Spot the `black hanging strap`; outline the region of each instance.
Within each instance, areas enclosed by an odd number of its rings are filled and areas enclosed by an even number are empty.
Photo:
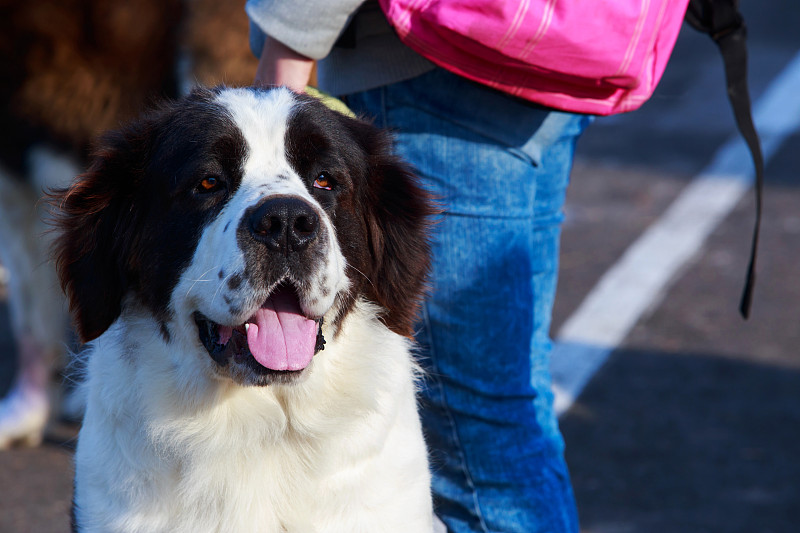
[[[686,21],[699,31],[709,34],[719,47],[724,63],[728,95],[733,109],[738,129],[746,142],[754,162],[756,179],[755,187],[756,207],[756,216],[745,286],[741,300],[739,309],[744,319],[749,318],[756,275],[756,262],[761,220],[764,173],[764,163],[759,138],[752,119],[747,77],[746,29],[743,18],[738,9],[739,0],[690,0],[686,15]]]

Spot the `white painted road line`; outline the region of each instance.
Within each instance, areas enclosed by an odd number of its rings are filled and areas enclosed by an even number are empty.
[[[737,135],[720,148],[709,165],[684,190],[659,219],[642,234],[604,275],[558,332],[551,360],[556,411],[560,415],[568,410],[592,376],[602,365],[613,350],[621,344],[641,317],[658,305],[671,284],[699,252],[708,237],[750,188],[754,179],[753,165],[744,142]],[[753,107],[754,121],[761,137],[765,164],[778,150],[787,137],[800,129],[800,52],[778,76]]]

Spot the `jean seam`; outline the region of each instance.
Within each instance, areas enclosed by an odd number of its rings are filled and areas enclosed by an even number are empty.
[[[407,107],[436,118],[451,125],[473,134],[486,141],[489,141],[494,144],[501,147],[515,157],[528,160],[533,166],[537,166],[528,158],[522,158],[519,153],[512,151],[519,148],[511,145],[495,137],[486,134],[486,132],[474,127],[463,124],[453,120],[446,115],[439,113],[434,110],[419,106],[409,102],[400,102],[395,105],[395,108],[403,107]]]
[[[428,309],[428,304],[422,305],[422,314],[427,338],[426,341],[428,348],[429,356],[433,372],[431,374],[429,378],[436,382],[436,384],[442,396],[442,406],[446,416],[447,422],[450,427],[452,437],[459,454],[458,459],[469,490],[471,491],[474,509],[483,532],[488,533],[489,529],[482,514],[476,488],[468,469],[466,462],[466,457],[458,433],[455,421],[446,399],[447,393],[438,376],[439,371],[436,362],[435,351],[433,341],[433,336]]]

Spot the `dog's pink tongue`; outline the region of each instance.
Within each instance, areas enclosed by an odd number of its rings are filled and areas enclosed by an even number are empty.
[[[264,306],[256,312],[247,332],[248,345],[253,356],[263,366],[273,370],[286,371],[301,370],[308,366],[314,355],[317,333],[317,323],[303,316],[297,297],[289,290],[281,290],[269,298]]]

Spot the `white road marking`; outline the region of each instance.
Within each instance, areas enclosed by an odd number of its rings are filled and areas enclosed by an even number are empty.
[[[602,365],[614,349],[619,346],[642,316],[659,304],[671,284],[699,252],[708,237],[751,187],[754,180],[754,169],[745,144],[737,134],[718,150],[710,164],[690,183],[660,218],[639,237],[604,275],[558,332],[551,360],[556,412],[560,415],[569,409],[593,375]],[[800,129],[800,52],[778,76],[753,107],[754,120],[760,136],[765,163],[775,154],[786,139]]]

